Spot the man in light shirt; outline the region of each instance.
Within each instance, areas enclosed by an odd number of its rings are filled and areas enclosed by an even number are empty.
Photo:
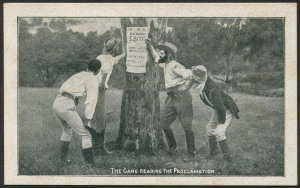
[[[158,64],[164,69],[165,86],[167,91],[168,97],[167,95],[165,106],[161,120],[162,120],[162,127],[166,137],[168,143],[169,149],[169,154],[173,155],[177,154],[177,146],[174,134],[170,127],[172,123],[176,118],[178,116],[185,133],[188,152],[190,156],[196,156],[196,150],[194,140],[194,133],[192,127],[193,112],[192,101],[192,97],[189,91],[187,86],[188,82],[191,78],[192,74],[191,70],[187,69],[182,65],[176,61],[175,61],[177,49],[175,45],[167,42],[165,44],[156,46],[159,50],[158,54],[148,40],[147,42],[148,46],[149,47],[153,57]]]
[[[98,80],[96,76],[101,68],[101,62],[96,59],[92,59],[88,64],[88,70],[78,73],[74,75],[64,82],[59,90],[59,93],[54,102],[53,106],[53,110],[62,127],[63,131],[61,138],[60,155],[61,161],[67,162],[66,157],[68,153],[69,145],[71,138],[73,130],[81,137],[82,145],[82,151],[85,162],[90,165],[94,165],[94,155],[93,151],[92,138],[90,132],[85,128],[81,118],[76,110],[76,106],[75,101],[82,96],[86,96],[85,105],[86,107],[84,112],[86,121],[88,126],[91,126],[91,121],[93,118],[98,97],[98,88],[99,84]]]
[[[96,58],[101,61],[102,65],[101,69],[97,76],[100,84],[99,89],[99,95],[97,104],[95,112],[95,120],[93,123],[93,127],[95,130],[97,134],[95,137],[95,142],[96,148],[94,148],[95,152],[95,155],[98,155],[111,154],[112,152],[106,149],[104,139],[105,141],[105,130],[106,126],[105,117],[105,92],[108,88],[108,81],[112,72],[114,65],[118,63],[121,58],[125,57],[125,53],[122,54],[118,56],[117,55],[119,52],[119,47],[120,41],[112,37],[111,38],[107,38],[104,43],[104,47],[101,55],[100,55]]]

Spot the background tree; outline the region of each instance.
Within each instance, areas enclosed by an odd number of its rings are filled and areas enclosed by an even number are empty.
[[[284,20],[282,19],[218,19],[207,19],[191,18],[187,19],[169,18],[169,26],[173,27],[173,33],[168,35],[168,39],[178,46],[178,61],[183,64],[188,68],[200,64],[205,65],[214,77],[216,79],[225,83],[232,83],[248,82],[248,75],[255,74],[251,72],[278,72],[276,82],[271,83],[271,80],[274,80],[272,74],[265,74],[264,82],[261,80],[264,76],[257,75],[258,80],[251,82],[251,84],[262,83],[265,87],[274,86],[278,83],[276,87],[283,87],[282,81],[278,80],[284,80],[283,74],[284,66]]]

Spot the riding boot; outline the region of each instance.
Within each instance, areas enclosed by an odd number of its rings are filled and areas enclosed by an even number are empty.
[[[194,133],[192,130],[187,130],[189,131],[185,131],[186,141],[188,153],[189,155],[194,157],[195,155],[196,157],[196,150],[195,146]]]
[[[218,149],[216,136],[210,136],[208,137],[209,145],[210,153],[209,158],[213,158],[213,157],[217,156],[218,152]]]
[[[94,156],[93,147],[89,147],[91,148],[82,149],[83,157],[84,157],[84,161],[89,165],[93,165],[95,164],[94,160]]]
[[[165,134],[169,149],[169,154],[172,155],[176,155],[177,153],[177,146],[176,142],[175,137],[172,130],[169,128],[167,129],[163,129],[163,130]]]
[[[229,147],[227,143],[226,138],[225,140],[219,141],[219,143],[221,150],[223,154],[223,159],[227,162],[231,162],[232,160],[232,158],[229,151]]]
[[[69,147],[69,143],[71,142],[67,141],[61,141],[60,148],[60,157],[59,157],[61,161],[65,162],[67,161],[66,158],[68,153]]]

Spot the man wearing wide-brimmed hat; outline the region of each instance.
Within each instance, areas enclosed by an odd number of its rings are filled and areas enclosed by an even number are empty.
[[[93,138],[94,151],[96,156],[99,155],[111,154],[114,152],[109,151],[105,146],[105,130],[106,126],[105,117],[105,92],[108,88],[108,81],[113,70],[113,66],[118,63],[121,58],[125,57],[124,49],[122,55],[118,55],[119,52],[120,40],[113,37],[105,39],[103,49],[101,54],[96,59],[100,60],[102,64],[100,71],[97,76],[99,81],[99,90],[98,101],[96,107],[93,121],[92,126],[93,129],[88,128],[91,131]]]
[[[232,121],[232,117],[239,119],[238,114],[239,110],[234,100],[228,95],[224,91],[220,90],[216,84],[207,74],[207,69],[203,65],[200,65],[192,67],[192,78],[193,76],[192,82],[197,85],[196,90],[198,90],[201,100],[207,105],[214,109],[212,116],[206,128],[206,134],[208,137],[210,152],[209,158],[214,158],[218,152],[218,148],[217,144],[219,143],[220,148],[223,154],[223,159],[227,162],[231,162],[232,158],[230,154],[228,145],[226,140],[226,136],[225,134],[228,127]]]
[[[185,133],[188,152],[190,156],[196,156],[196,151],[194,139],[194,133],[192,127],[193,112],[192,101],[192,97],[186,85],[191,77],[191,70],[187,69],[182,65],[176,61],[176,55],[177,49],[175,45],[167,42],[156,46],[159,50],[158,54],[150,43],[152,42],[147,41],[148,46],[152,53],[152,55],[159,64],[164,70],[165,85],[167,92],[168,96],[166,100],[165,107],[163,111],[162,119],[162,127],[166,137],[168,143],[169,149],[169,154],[173,155],[177,154],[177,144],[172,130],[170,127],[172,123],[175,119],[178,116]]]

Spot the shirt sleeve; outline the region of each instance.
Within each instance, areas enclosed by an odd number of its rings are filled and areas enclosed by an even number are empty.
[[[159,63],[158,62],[160,58],[161,57],[157,55],[155,58],[155,63]]]
[[[179,64],[177,64],[175,65],[171,68],[173,72],[177,75],[181,76],[184,80],[191,79],[192,75],[192,71],[189,69],[187,69],[183,66]]]
[[[157,62],[158,64],[158,61],[160,58],[158,53],[151,44],[150,46],[149,44],[148,49],[148,51],[150,47],[151,56],[153,57],[154,60],[156,64]]]
[[[100,70],[99,73],[96,75],[98,83],[99,83],[99,87],[102,81],[102,74],[103,74]]]
[[[109,71],[107,74],[107,76],[105,80],[105,88],[108,89],[108,81],[112,72],[113,71]]]
[[[120,60],[121,58],[125,57],[125,53],[124,53],[120,55],[115,57],[115,61],[114,64],[117,64]]]
[[[98,98],[98,89],[99,83],[96,77],[92,78],[94,79],[88,79],[86,82],[86,92],[87,97],[85,103],[86,106],[85,115],[86,118],[91,120],[93,117]]]

